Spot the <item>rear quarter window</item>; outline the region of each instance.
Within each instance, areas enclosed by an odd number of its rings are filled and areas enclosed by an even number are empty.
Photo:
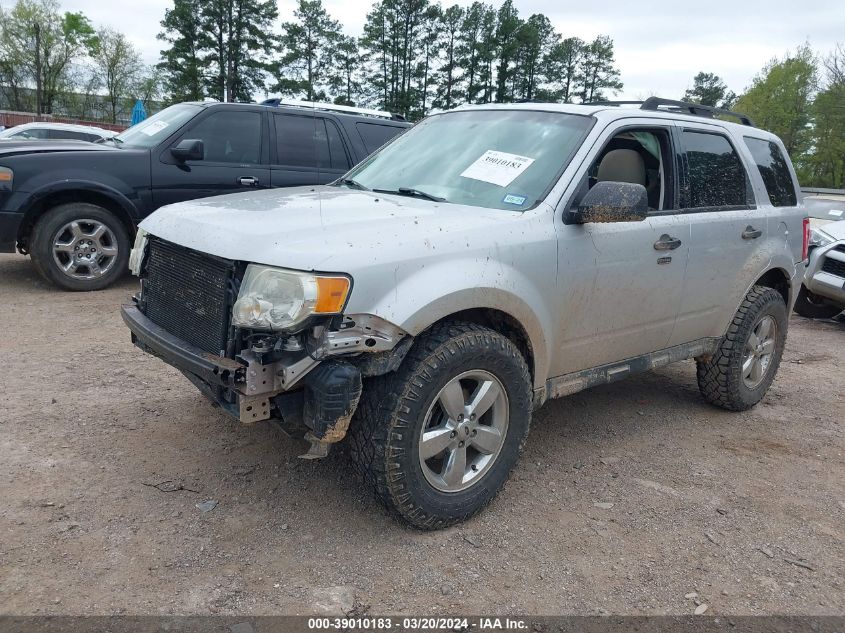
[[[796,206],[797,202],[797,196],[789,169],[787,160],[777,144],[771,141],[750,137],[744,137],[745,142],[753,157],[763,181],[771,204],[776,207]]]
[[[356,127],[367,152],[372,153],[393,138],[405,130],[403,127],[384,125],[373,123],[357,122]]]

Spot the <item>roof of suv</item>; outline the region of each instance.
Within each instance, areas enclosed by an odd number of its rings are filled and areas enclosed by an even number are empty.
[[[412,125],[402,117],[393,113],[361,108],[342,106],[337,106],[333,104],[301,101],[289,101],[274,99],[270,99],[261,103],[249,103],[206,101],[185,102],[190,104],[205,107],[211,107],[250,108],[258,106],[295,111],[307,110],[312,111],[319,111],[342,117],[352,117],[370,122],[401,127],[408,127]]]
[[[621,106],[604,104],[596,104],[590,105],[529,102],[523,103],[497,103],[462,105],[452,111],[483,110],[520,110],[558,112],[592,117],[605,122],[627,118],[650,118],[662,120],[683,121],[715,125],[730,129],[740,135],[749,135],[761,138],[776,139],[776,136],[762,129],[747,125],[705,116],[689,114],[682,112],[652,109],[644,109],[628,105]]]

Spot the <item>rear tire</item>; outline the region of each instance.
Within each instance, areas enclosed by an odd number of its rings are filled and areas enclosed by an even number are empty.
[[[814,319],[828,319],[834,317],[844,310],[842,307],[827,302],[812,293],[802,284],[795,302],[794,311],[801,316]]]
[[[90,291],[103,289],[112,284],[124,274],[127,268],[130,247],[128,232],[120,220],[104,208],[88,203],[69,203],[55,207],[43,215],[36,224],[32,233],[30,250],[33,263],[40,274],[48,281],[66,290],[77,291]]]
[[[755,285],[749,292],[736,313],[717,351],[706,361],[697,361],[697,378],[700,391],[707,401],[717,406],[734,411],[742,411],[751,408],[763,398],[775,377],[784,350],[787,330],[787,310],[782,295],[770,288]]]
[[[466,322],[440,325],[419,337],[397,371],[368,380],[350,430],[349,453],[364,481],[372,487],[378,499],[394,514],[418,529],[440,529],[467,519],[485,507],[504,485],[525,442],[530,424],[532,399],[531,378],[524,359],[512,341],[487,328]]]

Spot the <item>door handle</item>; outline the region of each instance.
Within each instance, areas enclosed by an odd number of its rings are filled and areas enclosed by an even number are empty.
[[[759,238],[762,234],[762,230],[756,229],[752,226],[748,225],[741,235],[743,239],[747,240]]]
[[[673,250],[681,246],[682,243],[680,239],[672,237],[667,234],[663,234],[654,244],[654,249],[659,251],[668,250]]]
[[[253,177],[240,177],[238,180],[239,184],[243,186],[254,186],[258,185],[258,180]]]

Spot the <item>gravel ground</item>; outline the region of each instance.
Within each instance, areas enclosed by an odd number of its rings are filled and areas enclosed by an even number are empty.
[[[683,363],[548,403],[536,416],[527,447],[508,485],[487,511],[463,525],[432,534],[408,530],[389,518],[361,487],[340,453],[315,463],[296,459],[305,447],[266,423],[245,428],[212,407],[180,373],[133,348],[116,309],[136,288],[130,279],[107,291],[91,294],[62,293],[44,284],[23,256],[0,255],[0,355],[4,360],[0,422],[0,614],[304,614],[323,609],[375,614],[527,613],[532,614],[690,614],[707,604],[709,614],[845,614],[845,405],[845,324],[792,318],[785,357],[773,389],[755,410],[736,415],[707,406],[697,392],[693,362]]]

